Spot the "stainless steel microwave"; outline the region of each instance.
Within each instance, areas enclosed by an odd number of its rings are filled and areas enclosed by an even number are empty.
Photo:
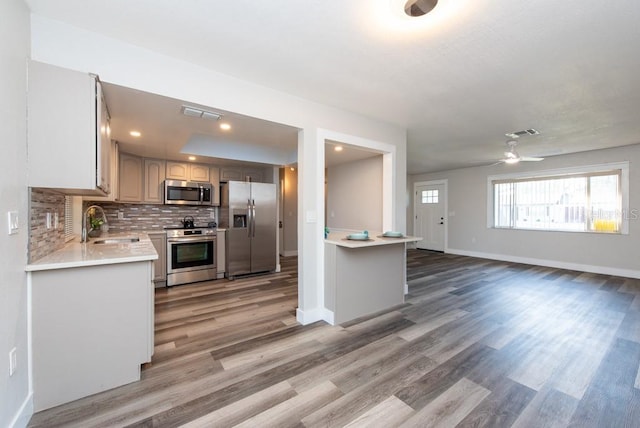
[[[182,181],[176,180],[165,180],[164,185],[164,204],[191,205],[213,205],[214,195],[215,190],[211,184],[212,183]]]

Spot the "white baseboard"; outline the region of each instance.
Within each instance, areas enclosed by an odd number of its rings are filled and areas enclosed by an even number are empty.
[[[303,325],[311,324],[312,323],[323,319],[322,317],[322,313],[320,308],[315,308],[310,310],[304,311],[298,307],[296,310],[296,317],[298,322]]]
[[[296,250],[292,250],[288,251],[284,251],[282,256],[285,257],[299,256],[298,255],[298,251]]]
[[[323,311],[324,313],[323,320],[332,325],[335,325],[335,316],[334,312],[324,308]]]
[[[34,412],[33,398],[33,394],[29,393],[19,410],[16,414],[13,419],[9,425],[10,428],[23,428],[27,426]]]
[[[281,265],[278,263],[276,266],[275,272],[277,273],[281,272]]]
[[[575,263],[563,262],[559,261],[533,258],[512,256],[508,255],[461,250],[448,248],[446,252],[451,254],[503,261],[510,262],[527,264],[585,272],[592,273],[617,276],[640,279],[640,271],[636,270],[616,268],[609,267]]]
[[[334,326],[334,313],[326,308],[315,308],[310,310],[304,311],[297,307],[296,312],[296,316],[297,320],[300,324],[305,325],[313,323],[319,321],[324,321]]]
[[[405,295],[408,294],[408,284],[405,283],[404,286],[404,293]]]

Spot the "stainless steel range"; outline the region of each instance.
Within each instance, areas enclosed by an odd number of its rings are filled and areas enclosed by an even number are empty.
[[[199,227],[191,228],[166,228],[167,232],[167,286],[171,286],[207,280],[216,279],[217,273],[216,261],[217,247],[217,232],[215,228]]]

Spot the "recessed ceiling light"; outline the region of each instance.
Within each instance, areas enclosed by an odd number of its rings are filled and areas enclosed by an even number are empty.
[[[231,129],[231,125],[227,123],[221,123],[220,125],[220,129],[224,130],[227,131],[225,130],[229,130]]]
[[[135,130],[131,130],[133,131],[130,131],[130,135],[137,138],[141,136],[141,132]]]
[[[336,152],[341,152],[343,149],[343,147],[341,146],[335,146],[334,149]]]
[[[194,156],[190,156],[187,158],[191,161],[195,161],[196,159],[196,157]]]
[[[420,17],[425,15],[430,12],[437,6],[438,0],[407,0],[404,6],[404,13],[410,17]]]

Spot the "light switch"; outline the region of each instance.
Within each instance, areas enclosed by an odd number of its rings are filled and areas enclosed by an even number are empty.
[[[306,222],[309,223],[316,223],[317,221],[317,219],[316,212],[311,210],[306,212]]]
[[[52,217],[51,212],[47,212],[46,215],[46,229],[48,230],[52,228]]]
[[[9,235],[16,234],[17,234],[19,230],[18,211],[9,211],[7,216],[8,220],[8,231]]]

